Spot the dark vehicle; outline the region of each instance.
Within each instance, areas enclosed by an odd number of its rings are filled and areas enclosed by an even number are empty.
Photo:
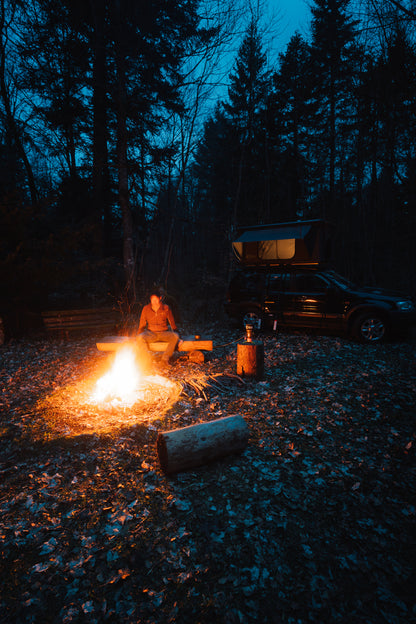
[[[312,328],[340,333],[346,333],[364,342],[371,343],[379,342],[398,331],[404,331],[416,322],[416,309],[413,301],[408,297],[374,288],[359,288],[332,270],[316,267],[307,267],[288,265],[279,267],[259,267],[240,270],[232,279],[225,308],[228,315],[241,323],[242,327],[248,323],[253,324],[255,328],[276,329],[284,327],[293,328]]]

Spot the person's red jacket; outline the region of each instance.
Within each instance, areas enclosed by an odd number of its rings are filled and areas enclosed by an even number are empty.
[[[173,331],[177,330],[175,321],[171,310],[168,305],[161,303],[159,308],[155,313],[150,303],[143,307],[140,318],[138,332],[139,334],[146,328],[153,332],[160,332],[167,331],[169,328],[168,323]]]

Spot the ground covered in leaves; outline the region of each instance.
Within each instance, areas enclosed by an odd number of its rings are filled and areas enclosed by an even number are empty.
[[[132,407],[91,405],[88,399],[93,380],[108,367],[108,355],[97,351],[93,337],[57,342],[42,337],[12,342],[0,347],[1,464],[0,469],[0,622],[13,623],[115,622],[120,623],[291,623],[403,624],[416,621],[415,458],[416,338],[369,347],[339,337],[301,334],[264,335],[265,379],[258,382],[236,377],[236,342],[239,331],[207,327],[216,347],[203,364],[192,363],[183,356],[164,374],[173,383],[174,393],[140,401]],[[160,469],[156,446],[157,433],[231,415],[243,415],[251,434],[244,452],[168,477]]]

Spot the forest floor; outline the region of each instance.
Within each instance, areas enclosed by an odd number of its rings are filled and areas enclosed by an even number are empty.
[[[97,350],[94,337],[60,341],[40,337],[13,341],[0,347],[0,621],[7,624],[84,622],[209,624],[222,623],[302,624],[306,623],[397,624],[416,622],[415,453],[416,337],[382,345],[365,346],[341,337],[291,332],[261,336],[265,351],[265,380],[258,382],[236,377],[236,340],[242,337],[236,329],[207,326],[204,333],[213,335],[215,348],[200,365],[181,357],[164,375],[174,383],[174,395],[139,401],[131,408],[113,404],[103,407],[88,402],[93,382],[108,366],[108,355]],[[243,415],[251,433],[245,451],[169,477],[160,468],[156,446],[157,433],[231,415]]]

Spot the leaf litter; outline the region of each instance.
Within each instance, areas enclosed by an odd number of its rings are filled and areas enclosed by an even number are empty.
[[[207,328],[219,345],[200,365],[181,357],[166,374],[175,387],[175,395],[139,402],[129,409],[118,405],[101,408],[87,401],[93,378],[105,368],[107,358],[96,350],[93,338],[68,341],[22,340],[3,345],[0,352],[1,463],[0,468],[0,620],[6,622],[135,622],[164,623],[253,622],[299,624],[310,622],[397,623],[416,621],[415,592],[415,400],[416,380],[415,339],[367,347],[341,338],[304,334],[264,335],[265,377],[260,383],[235,375],[237,332],[212,325]],[[251,431],[245,452],[168,478],[161,472],[156,450],[157,432],[237,414],[243,415]]]

